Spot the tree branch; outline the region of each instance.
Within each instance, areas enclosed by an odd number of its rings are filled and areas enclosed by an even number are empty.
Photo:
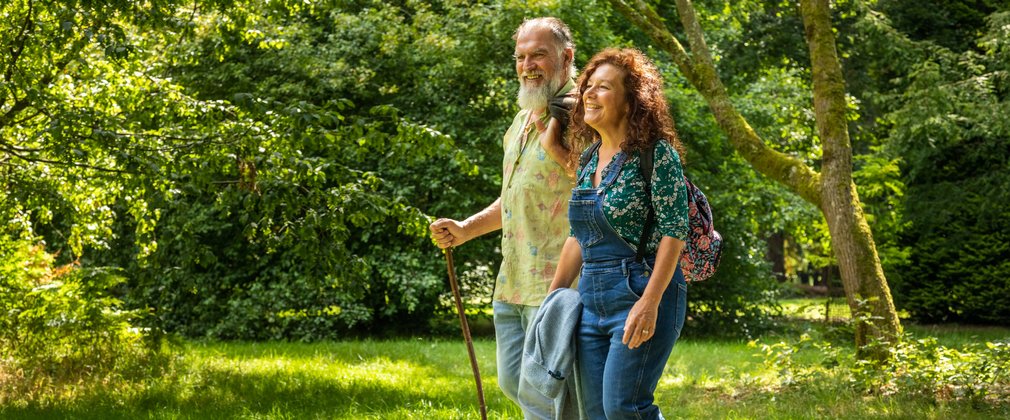
[[[7,83],[12,83],[13,72],[17,65],[20,56],[24,49],[26,34],[33,25],[32,15],[34,3],[29,0],[27,15],[19,33],[15,39],[17,40],[17,48],[12,48],[11,57],[11,61],[4,75],[5,79]]]
[[[701,67],[715,69],[714,62],[711,56],[710,50],[704,38],[704,33],[698,21],[696,13],[691,0],[677,0],[676,5],[681,22],[685,29],[694,62]]]
[[[831,159],[843,160],[837,165],[840,170],[851,172],[851,146],[847,128],[846,117],[847,109],[845,95],[845,82],[835,44],[835,38],[830,22],[830,12],[827,0],[800,0],[800,6],[805,30],[805,34],[811,57],[814,106],[818,131],[823,141],[825,168],[835,166],[830,164]]]
[[[692,85],[696,85],[697,79],[691,57],[681,44],[666,27],[661,17],[647,4],[641,0],[631,0],[635,2],[634,8],[622,0],[611,0],[611,4],[655,41],[666,51],[670,54],[674,62]]]
[[[95,166],[76,162],[71,162],[32,157],[22,155],[10,149],[4,150],[10,155],[26,162],[39,163],[44,163],[63,166],[75,167],[94,170],[107,173],[128,174],[137,174],[137,172],[125,171],[125,170]]]
[[[27,97],[17,100],[11,108],[4,114],[0,116],[0,127],[4,127],[10,124],[11,120],[13,120],[17,115],[20,112],[29,106],[30,102]]]
[[[72,46],[69,52],[63,56],[63,59],[56,62],[53,67],[52,71],[34,83],[37,86],[43,87],[47,86],[54,80],[56,76],[64,71],[67,65],[75,59],[84,48],[88,45],[88,41],[86,37],[82,37],[71,44]],[[21,99],[16,101],[12,107],[7,112],[0,116],[0,127],[5,127],[11,124],[12,120],[17,117],[17,114],[33,104],[28,99],[27,95]]]
[[[820,208],[822,204],[820,184],[820,174],[795,157],[782,153],[768,147],[734,106],[724,86],[719,78],[690,0],[677,0],[678,13],[687,31],[692,50],[690,56],[665,25],[661,27],[654,26],[662,21],[643,0],[635,0],[635,9],[621,0],[610,0],[615,7],[648,35],[663,49],[669,53],[688,80],[704,97],[717,121],[737,151],[759,172],[781,183],[800,196]]]
[[[32,148],[27,148],[18,146],[8,143],[4,142],[0,142],[0,150],[7,151],[22,153],[35,153],[40,152],[44,149]]]

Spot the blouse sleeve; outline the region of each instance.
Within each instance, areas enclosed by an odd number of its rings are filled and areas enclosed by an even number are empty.
[[[654,171],[652,177],[652,203],[656,213],[657,227],[661,235],[687,241],[689,231],[687,189],[679,154],[673,145],[665,141],[661,141],[656,145],[654,161]]]

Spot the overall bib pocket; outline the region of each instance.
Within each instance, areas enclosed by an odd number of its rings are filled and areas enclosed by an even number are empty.
[[[574,229],[574,234],[581,247],[585,248],[594,245],[603,239],[603,233],[594,216],[595,204],[594,200],[580,200],[572,199],[569,204],[569,220],[572,225],[579,224],[583,228],[579,229]]]

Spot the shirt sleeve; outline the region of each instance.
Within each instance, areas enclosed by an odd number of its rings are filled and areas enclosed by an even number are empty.
[[[689,234],[687,189],[680,157],[673,145],[666,141],[661,141],[656,145],[654,161],[654,171],[652,177],[652,203],[656,213],[657,227],[661,235],[667,236],[686,241]]]

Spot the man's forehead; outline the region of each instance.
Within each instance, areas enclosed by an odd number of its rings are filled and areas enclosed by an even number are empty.
[[[550,44],[538,44],[534,45],[517,43],[516,48],[515,47],[516,52],[533,53],[538,53],[542,52],[545,53],[550,52],[554,49],[550,48]]]
[[[519,34],[516,41],[516,50],[526,50],[535,51],[542,50],[546,51],[557,47],[556,42],[550,29],[545,27],[534,27],[526,30]]]

